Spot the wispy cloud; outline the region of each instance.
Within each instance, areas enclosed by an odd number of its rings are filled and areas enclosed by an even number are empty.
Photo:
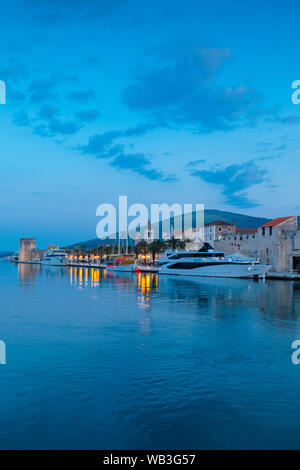
[[[262,183],[268,180],[268,170],[261,168],[253,161],[248,161],[240,164],[234,164],[223,167],[218,166],[205,170],[197,170],[191,171],[191,175],[201,178],[205,182],[220,186],[223,188],[222,193],[225,197],[225,202],[230,205],[241,208],[252,208],[260,205],[258,202],[250,199],[245,191],[251,187]]]
[[[229,49],[203,47],[195,42],[179,41],[173,44],[161,45],[152,51],[154,57],[158,62],[154,62],[154,68],[136,76],[135,82],[125,89],[123,95],[124,101],[131,110],[139,111],[151,116],[163,125],[192,126],[199,132],[212,132],[218,130],[230,130],[243,123],[245,125],[248,121],[253,120],[253,111],[261,101],[262,97],[256,90],[241,84],[239,85],[222,87],[215,84],[215,79],[222,67],[230,58],[230,53]]]
[[[100,117],[100,113],[98,110],[94,110],[87,110],[75,112],[75,116],[79,121],[86,122],[91,122],[96,120]]]
[[[68,94],[68,98],[70,101],[82,103],[86,103],[91,100],[95,98],[96,94],[95,90],[93,89],[88,89],[90,90],[76,92],[72,92]]]
[[[52,26],[61,21],[70,21],[78,19],[82,20],[91,21],[99,20],[107,18],[111,14],[119,9],[122,5],[126,3],[126,0],[90,0],[86,3],[81,0],[22,0],[24,14],[31,15],[36,20],[48,26]]]
[[[300,123],[300,116],[296,115],[280,116],[282,115],[275,115],[267,119],[265,119],[269,122],[278,124],[289,125],[299,125]]]
[[[199,160],[194,160],[187,163],[186,165],[186,169],[191,169],[196,167],[200,165],[205,163],[206,161],[206,159],[197,159]]]
[[[58,93],[54,91],[57,84],[56,80],[48,79],[39,79],[31,82],[29,86],[28,90],[30,94],[30,103],[40,103],[48,101],[58,97]]]
[[[119,169],[126,170],[130,170],[143,176],[151,180],[155,180],[163,182],[169,182],[177,180],[176,176],[172,174],[165,174],[161,171],[158,170],[151,167],[151,162],[149,158],[143,153],[139,153],[131,154],[120,153],[112,160],[111,165]]]
[[[150,158],[143,153],[124,153],[124,144],[115,143],[115,140],[122,138],[127,138],[135,135],[138,136],[142,135],[153,127],[152,124],[145,123],[123,130],[116,130],[110,131],[100,134],[96,134],[90,137],[87,144],[77,146],[77,148],[82,154],[95,156],[102,159],[112,159],[110,165],[121,170],[130,170],[152,180],[167,182],[175,181],[178,178],[173,174],[167,174],[152,167]]]

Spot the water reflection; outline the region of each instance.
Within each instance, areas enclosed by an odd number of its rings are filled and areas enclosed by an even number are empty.
[[[102,269],[82,267],[52,267],[29,264],[18,264],[19,284],[28,286],[34,285],[37,275],[45,275],[49,280],[54,279],[58,282],[64,278],[69,277],[70,286],[80,289],[89,287],[100,288],[108,284],[119,290],[135,290],[138,307],[144,310],[150,310],[153,299],[158,296],[161,301],[166,300],[172,304],[184,303],[186,306],[190,305],[197,306],[199,313],[209,311],[211,315],[217,319],[227,316],[238,316],[240,311],[247,309],[258,309],[265,319],[270,319],[279,325],[283,321],[298,320],[300,312],[298,306],[300,302],[300,283],[291,281],[258,281],[238,279],[177,277],[169,276],[159,276],[154,273],[140,273],[135,274],[129,273],[108,272]]]
[[[105,273],[104,273],[98,269],[93,268],[81,267],[72,267],[68,268],[63,269],[69,269],[69,276],[71,285],[79,288],[88,287],[86,286],[98,287],[100,283],[100,280],[106,277]]]
[[[146,310],[150,308],[151,304],[151,294],[158,292],[158,275],[153,273],[143,273],[139,272],[137,275],[137,289],[138,293],[137,297],[138,305],[141,308]]]
[[[29,285],[33,283],[35,279],[36,274],[37,274],[42,271],[42,267],[41,265],[37,265],[22,263],[17,264],[18,270],[18,274],[20,285]]]
[[[114,445],[124,449],[134,445],[155,448],[182,447],[225,448],[233,446],[239,448],[290,448],[298,445],[300,414],[298,399],[300,384],[299,369],[291,363],[291,342],[299,338],[300,283],[285,281],[262,281],[161,276],[152,273],[124,274],[83,267],[66,268],[28,265],[6,265],[1,263],[2,338],[14,341],[13,356],[3,372],[8,374],[1,387],[1,420],[17,430],[11,435],[5,431],[7,426],[0,430],[0,448],[28,447],[71,446],[109,448]],[[46,415],[48,426],[40,434]],[[26,285],[26,289],[17,289],[17,285]],[[32,406],[33,397],[38,406]]]

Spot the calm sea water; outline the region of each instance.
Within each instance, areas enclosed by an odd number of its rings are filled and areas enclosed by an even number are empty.
[[[0,449],[139,449],[196,448],[200,449],[257,448],[300,448],[300,367],[291,363],[291,342],[300,338],[300,283],[281,281],[261,281],[218,279],[189,279],[151,275],[111,274],[96,270],[18,265],[0,262],[1,339],[5,341],[7,349],[7,365],[0,365]]]

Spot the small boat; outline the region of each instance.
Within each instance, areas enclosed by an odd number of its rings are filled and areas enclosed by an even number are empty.
[[[135,255],[133,254],[116,254],[112,255],[108,255],[106,259],[106,267],[107,271],[114,272],[118,271],[119,272],[135,272],[135,271],[137,267],[135,260]]]

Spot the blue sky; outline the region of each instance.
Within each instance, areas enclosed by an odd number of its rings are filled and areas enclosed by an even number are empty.
[[[298,55],[299,5],[297,1],[273,2],[218,0],[212,3],[193,0],[179,1],[89,0],[16,0],[1,6],[0,78],[7,84],[7,104],[0,106],[1,144],[1,216],[0,249],[15,249],[21,236],[36,236],[40,247],[57,242],[62,245],[95,237],[97,205],[103,202],[115,203],[119,195],[127,194],[129,203],[204,203],[205,207],[268,217],[300,215],[300,204],[298,199],[300,107],[291,103],[291,83],[300,78]]]

